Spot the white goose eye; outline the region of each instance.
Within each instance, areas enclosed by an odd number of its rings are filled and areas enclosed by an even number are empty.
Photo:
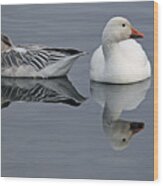
[[[124,138],[123,137],[122,142],[126,142],[126,139]]]
[[[123,27],[125,27],[127,25],[123,23],[122,26]]]

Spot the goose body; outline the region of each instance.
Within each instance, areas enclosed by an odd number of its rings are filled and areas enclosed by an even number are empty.
[[[85,54],[84,52],[74,49],[68,48],[51,48],[44,46],[35,45],[23,46],[15,46],[13,45],[11,40],[6,36],[2,34],[1,37],[1,73],[3,77],[38,77],[43,78],[54,77],[65,76],[70,70],[75,60],[79,57]]]
[[[132,27],[130,23],[125,18],[117,17],[110,20],[107,24],[103,32],[102,40],[102,44],[95,51],[92,56],[91,61],[91,68],[90,73],[91,79],[95,81],[100,82],[119,84],[125,84],[137,82],[145,80],[151,76],[151,69],[149,60],[141,45],[135,40],[133,38],[139,37],[143,37],[143,34],[138,31]],[[125,29],[123,26],[121,25],[125,25]]]

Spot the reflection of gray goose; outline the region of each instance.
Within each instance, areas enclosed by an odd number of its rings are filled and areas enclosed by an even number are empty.
[[[66,75],[70,70],[72,66],[74,61],[79,57],[85,54],[85,52],[70,48],[48,48],[50,47],[36,45],[32,46],[14,46],[14,45],[9,37],[3,34],[1,34],[1,70],[2,76],[8,77],[38,77],[42,78],[53,77],[57,77]]]
[[[104,107],[103,114],[103,128],[111,143],[113,149],[117,150],[121,150],[126,149],[128,145],[130,140],[134,134],[138,132],[142,129],[144,128],[144,123],[140,122],[131,121],[120,119],[121,113],[124,111],[128,111],[136,109],[141,103],[145,98],[147,92],[150,86],[150,81],[148,78],[148,80],[138,83],[130,85],[113,85],[103,84],[92,82],[91,83],[91,91],[92,95],[96,102],[102,106],[103,109]]]
[[[38,80],[20,79],[2,78],[2,104],[2,108],[8,106],[10,102],[16,101],[37,102],[59,103],[62,103],[74,106],[78,106],[86,99],[81,95],[79,93],[72,84],[66,77],[63,78],[59,78],[48,80]]]

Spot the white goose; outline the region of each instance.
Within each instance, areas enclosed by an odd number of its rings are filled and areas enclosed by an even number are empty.
[[[107,23],[104,29],[102,36],[102,45],[97,48],[93,54],[91,61],[91,65],[90,74],[92,80],[95,81],[108,83],[119,84],[126,84],[141,81],[150,77],[151,75],[151,70],[150,63],[141,45],[132,38],[143,38],[144,34],[133,28],[128,20],[122,17],[114,17]]]
[[[42,78],[53,77],[65,76],[70,70],[72,66],[74,61],[79,57],[85,54],[85,52],[74,49],[68,48],[51,48],[43,46],[36,45],[22,46],[17,46],[17,47],[14,45],[9,37],[3,34],[1,34],[1,72],[2,76],[9,77],[38,77]]]

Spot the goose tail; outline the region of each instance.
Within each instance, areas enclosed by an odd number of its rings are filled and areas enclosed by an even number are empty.
[[[47,77],[47,76],[51,77],[55,77],[64,76],[70,71],[72,66],[76,59],[77,59],[81,56],[83,56],[87,54],[85,51],[81,51],[74,49],[68,49],[56,48],[58,49],[53,49],[53,51],[56,50],[54,51],[61,54],[59,55],[62,55],[58,61],[54,61],[53,59],[51,60],[55,62],[53,63],[42,70],[39,72],[41,73],[43,77]],[[46,50],[48,50],[47,48]]]

